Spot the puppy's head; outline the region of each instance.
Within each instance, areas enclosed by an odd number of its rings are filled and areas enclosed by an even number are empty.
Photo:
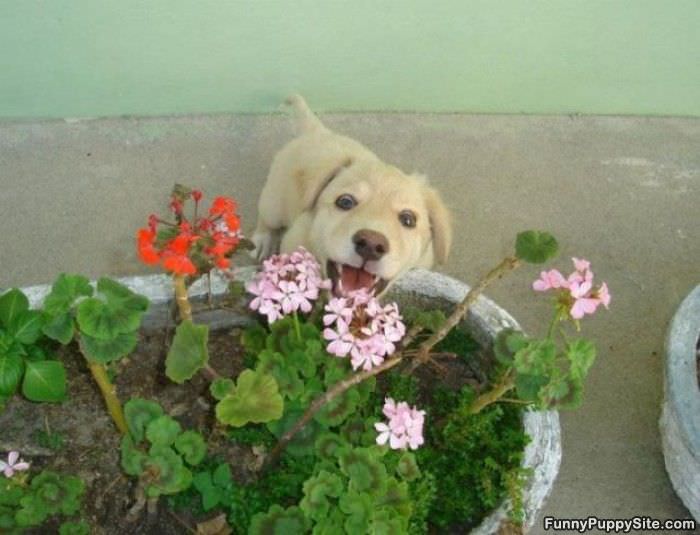
[[[413,267],[432,267],[435,261],[442,263],[446,261],[451,244],[452,232],[449,212],[436,192],[426,184],[423,177],[406,175],[397,169],[377,161],[361,161],[342,166],[314,193],[310,208],[312,219],[309,237],[310,248],[322,264],[333,283],[333,291],[337,295],[364,288],[380,294],[401,274]]]

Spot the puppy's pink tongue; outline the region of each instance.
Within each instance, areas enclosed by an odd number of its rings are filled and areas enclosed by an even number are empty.
[[[370,289],[374,281],[374,276],[362,268],[356,268],[346,265],[342,265],[342,287],[344,292],[350,292],[364,288]]]

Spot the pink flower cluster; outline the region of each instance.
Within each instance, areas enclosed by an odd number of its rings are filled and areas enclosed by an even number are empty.
[[[17,472],[27,470],[30,468],[30,464],[20,459],[20,453],[17,451],[10,451],[8,455],[7,461],[0,461],[0,472],[4,474],[5,477],[10,478]]]
[[[405,326],[395,303],[382,306],[376,298],[365,290],[359,290],[344,297],[336,297],[331,299],[325,308],[326,313],[323,318],[323,322],[326,327],[322,335],[329,343],[326,348],[329,353],[339,357],[350,356],[353,369],[369,370],[383,362],[384,358],[394,353],[396,348],[395,343],[401,340],[405,333]]]
[[[318,299],[320,290],[330,288],[330,281],[323,278],[320,266],[312,254],[302,247],[289,254],[281,254],[272,256],[263,262],[263,269],[246,286],[247,291],[255,296],[249,305],[251,309],[267,316],[268,323],[272,323],[286,315],[299,311],[306,313],[310,312],[312,308],[312,301]]]
[[[409,447],[414,450],[424,443],[423,430],[425,411],[418,410],[414,407],[412,408],[405,402],[396,403],[392,398],[386,397],[383,409],[383,413],[388,419],[388,423],[383,423],[379,422],[374,424],[376,430],[379,434],[376,439],[376,444],[383,445],[389,442],[391,449],[405,449]]]
[[[566,279],[558,270],[542,271],[539,279],[534,282],[532,286],[535,291],[546,291],[552,289],[564,290],[571,305],[569,312],[572,318],[577,320],[583,318],[587,314],[593,314],[601,303],[607,309],[611,300],[611,296],[605,281],[597,289],[593,289],[593,273],[590,269],[590,261],[573,257],[572,259],[575,269]]]

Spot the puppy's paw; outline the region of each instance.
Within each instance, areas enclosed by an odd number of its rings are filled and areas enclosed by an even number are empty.
[[[261,261],[269,256],[273,253],[273,244],[274,240],[273,233],[268,231],[265,232],[255,231],[251,239],[254,247],[249,253],[256,261]]]

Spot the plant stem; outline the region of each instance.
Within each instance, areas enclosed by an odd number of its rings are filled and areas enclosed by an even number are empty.
[[[117,396],[116,388],[111,382],[108,377],[104,364],[88,361],[88,366],[97,384],[100,389],[105,402],[107,406],[108,411],[121,434],[126,434],[128,430],[121,404]]]
[[[298,341],[301,342],[302,338],[301,334],[300,325],[297,312],[295,311],[293,315],[295,330],[297,338]]]
[[[548,331],[547,334],[547,339],[552,339],[553,331],[559,320],[560,314],[558,308],[555,312],[553,317],[549,325]]]
[[[275,464],[286,446],[294,437],[314,416],[322,407],[355,385],[392,368],[403,361],[404,356],[403,352],[397,352],[394,356],[386,360],[379,366],[353,375],[335,385],[329,390],[314,400],[299,420],[280,439],[266,459],[262,469],[264,470]],[[506,273],[520,266],[522,261],[515,257],[508,257],[494,268],[470,290],[464,299],[447,319],[444,325],[421,345],[409,371],[409,373],[422,364],[431,360],[430,349],[444,338],[448,333],[464,316],[471,305],[489,284],[495,280],[500,278]],[[422,328],[414,326],[409,331],[402,342],[402,347],[406,348]],[[514,385],[509,385],[499,397]],[[295,326],[298,326],[298,320],[295,313]]]
[[[421,345],[417,356],[409,368],[408,373],[412,373],[418,367],[430,359],[430,350],[446,336],[450,331],[454,327],[461,321],[468,311],[470,307],[477,299],[488,285],[490,285],[493,281],[501,278],[504,274],[517,268],[522,264],[521,260],[516,257],[507,257],[503,261],[490,271],[473,287],[472,287],[463,300],[454,311],[447,319],[440,329],[434,333],[424,342]]]
[[[180,316],[180,321],[192,320],[192,312],[191,305],[188,298],[188,293],[185,280],[185,276],[177,274],[173,276],[176,301]]]
[[[220,373],[219,373],[212,367],[208,364],[206,364],[202,369],[202,371],[207,378],[212,382],[217,379],[222,377]]]
[[[489,405],[500,400],[505,394],[515,386],[515,381],[511,374],[511,370],[504,375],[504,376],[499,383],[492,389],[481,395],[471,404],[470,411],[471,414],[476,414]]]
[[[338,383],[319,397],[315,399],[303,415],[280,439],[276,445],[267,457],[263,466],[263,470],[275,464],[280,455],[287,445],[293,438],[315,415],[322,407],[352,387],[367,379],[392,368],[401,362],[402,358],[400,354],[399,355],[386,360],[379,366],[366,371],[359,372]]]

